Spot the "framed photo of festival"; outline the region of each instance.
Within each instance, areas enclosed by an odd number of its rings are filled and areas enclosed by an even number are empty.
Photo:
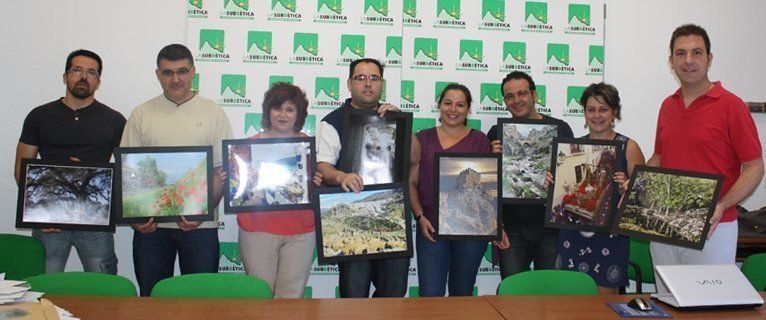
[[[502,146],[501,187],[500,191],[502,202],[507,203],[545,203],[548,197],[548,192],[543,185],[547,173],[553,165],[553,140],[558,134],[558,126],[553,121],[542,119],[498,118],[497,128]]]

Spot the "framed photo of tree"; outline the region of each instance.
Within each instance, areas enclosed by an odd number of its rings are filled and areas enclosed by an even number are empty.
[[[114,169],[112,163],[100,163],[22,159],[20,185],[18,190],[16,224],[16,228],[52,228],[97,231],[114,231],[115,227],[112,211]]]
[[[723,183],[723,176],[710,174],[637,165],[632,173],[629,188],[621,204],[612,232],[627,236],[640,238],[701,250],[704,246],[710,226],[709,221],[713,214]]]
[[[498,118],[497,128],[502,133],[498,135],[502,144],[501,198],[504,203],[545,203],[548,197],[548,192],[543,185],[546,174],[553,165],[553,140],[558,134],[558,127],[555,122],[544,119],[539,120],[512,118]]]
[[[179,221],[182,216],[189,221],[210,221],[214,219],[212,197],[213,169],[212,146],[195,146],[193,147],[141,147],[117,148],[115,153],[117,176],[115,188],[117,192],[116,202],[117,214],[117,223],[131,223],[144,222],[151,218],[159,222]]]

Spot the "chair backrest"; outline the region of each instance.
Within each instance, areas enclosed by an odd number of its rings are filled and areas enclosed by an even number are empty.
[[[575,271],[557,270],[537,270],[522,272],[505,278],[500,284],[498,288],[498,295],[594,295],[598,294],[597,286],[594,280],[587,274]]]
[[[157,283],[151,291],[151,297],[195,298],[262,298],[271,299],[273,296],[268,284],[264,280],[242,274],[218,273],[198,273],[194,274],[188,274],[165,279]]]
[[[758,291],[766,291],[766,253],[760,253],[751,255],[746,258],[742,265],[742,272],[754,287]]]
[[[630,250],[629,255],[630,267],[628,269],[628,278],[635,281],[640,281],[643,283],[655,283],[654,269],[649,247],[650,247],[649,240],[630,238]],[[639,274],[641,279],[637,279]]]
[[[6,273],[5,278],[11,280],[20,280],[30,276],[41,274],[45,272],[45,251],[43,245],[38,239],[28,236],[13,234],[0,234],[0,253],[2,253],[2,258],[0,258],[0,273]]]
[[[137,295],[135,285],[128,279],[118,275],[107,274],[91,272],[62,272],[37,275],[25,279],[30,285],[32,290],[44,292],[49,294],[72,295],[88,295],[133,297]]]

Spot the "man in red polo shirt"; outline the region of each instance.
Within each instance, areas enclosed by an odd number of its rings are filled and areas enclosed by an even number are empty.
[[[721,82],[711,82],[708,77],[708,70],[712,62],[709,37],[702,27],[690,24],[678,27],[671,36],[669,61],[681,85],[680,89],[663,101],[659,114],[654,153],[647,163],[651,166],[719,174],[725,176],[722,191],[710,222],[711,226],[706,243],[702,251],[653,242],[650,247],[654,265],[677,264],[726,264],[735,262],[736,245],[738,233],[737,216],[734,207],[752,192],[763,176],[764,171],[760,144],[756,127],[747,107],[742,100],[722,87]]]

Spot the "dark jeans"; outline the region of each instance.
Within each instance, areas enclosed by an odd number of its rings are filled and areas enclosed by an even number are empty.
[[[135,272],[141,296],[150,296],[152,289],[157,282],[173,276],[176,254],[178,254],[181,274],[200,273],[217,273],[219,262],[219,249],[218,230],[214,228],[210,229],[198,229],[191,231],[183,231],[179,229],[157,228],[154,232],[146,234],[134,231],[133,246],[133,255]]]
[[[370,282],[376,287],[372,297],[404,297],[407,290],[407,281],[410,262],[410,258],[391,258],[389,259],[383,259],[364,261],[344,262],[338,263],[339,277],[339,292],[341,298],[368,298],[370,290]]]
[[[517,273],[529,270],[530,263],[534,262],[534,270],[554,269],[556,256],[557,244],[558,230],[545,228],[532,228],[515,226],[505,227],[510,241],[510,247],[505,250],[500,250],[500,266],[502,279]]]
[[[422,233],[417,232],[416,240],[419,292],[420,297],[444,296],[446,292],[446,286],[449,285],[449,296],[472,296],[479,266],[487,247],[487,241],[455,240],[443,240],[432,242],[425,238]]]

